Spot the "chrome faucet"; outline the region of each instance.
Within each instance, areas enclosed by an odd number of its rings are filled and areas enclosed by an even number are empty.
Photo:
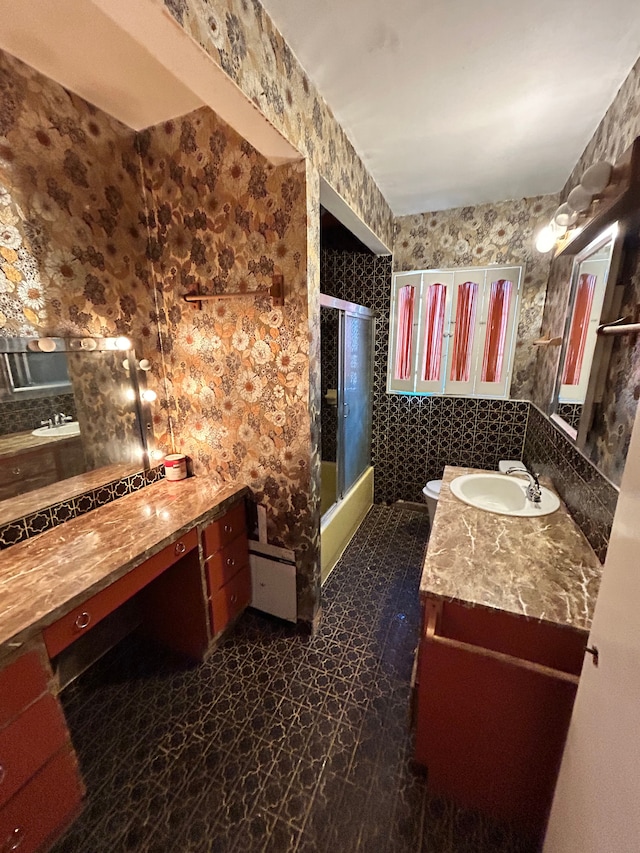
[[[69,422],[73,420],[71,416],[67,416],[62,412],[56,413],[53,417],[53,422],[54,426],[60,426],[67,422]]]
[[[525,473],[529,478],[529,484],[526,490],[526,498],[533,503],[540,503],[542,496],[538,476],[524,467],[512,467],[507,470],[506,473],[508,475],[516,473]]]

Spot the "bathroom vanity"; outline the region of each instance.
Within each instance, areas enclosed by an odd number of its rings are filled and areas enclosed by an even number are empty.
[[[113,502],[0,553],[0,837],[0,849],[34,853],[45,848],[62,833],[80,810],[84,788],[58,697],[70,659],[77,670],[90,661],[96,638],[138,625],[146,635],[178,653],[198,661],[206,657],[226,629],[250,602],[251,586],[244,503],[247,487],[218,487],[204,477],[173,483],[162,481]]]
[[[427,768],[429,789],[468,807],[479,809],[497,818],[518,824],[536,835],[544,830],[586,647],[589,627],[600,580],[601,564],[562,504],[555,513],[535,518],[510,517],[480,510],[458,500],[450,491],[451,480],[474,470],[447,466],[421,578],[422,627],[414,675],[415,761]]]

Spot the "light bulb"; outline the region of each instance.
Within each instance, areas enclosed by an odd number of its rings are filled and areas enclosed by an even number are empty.
[[[149,371],[151,368],[151,364],[149,360],[147,359],[142,359],[139,363],[139,368],[144,371]]]
[[[121,351],[125,351],[131,348],[131,342],[129,338],[124,336],[122,336],[115,339],[114,344],[115,349]]]
[[[80,347],[84,350],[90,351],[94,351],[97,347],[97,343],[95,339],[87,337],[89,338],[83,338],[80,342]]]
[[[142,399],[147,402],[154,402],[157,398],[157,394],[153,389],[148,389],[142,392]]]
[[[585,211],[590,207],[592,200],[592,193],[588,192],[582,185],[577,185],[569,194],[567,200],[569,207],[575,211],[581,212]]]
[[[49,337],[45,337],[38,340],[38,348],[43,352],[54,352],[56,349],[56,343],[54,339]]]
[[[605,161],[600,161],[595,163],[586,170],[581,179],[581,186],[588,192],[594,194],[599,194],[606,188],[610,181],[612,170],[612,165]]]
[[[556,242],[556,234],[551,224],[549,224],[540,230],[536,238],[535,245],[538,252],[542,253],[546,253],[552,250]]]
[[[574,210],[565,202],[558,207],[554,215],[553,220],[556,225],[565,229],[575,224],[579,214]]]

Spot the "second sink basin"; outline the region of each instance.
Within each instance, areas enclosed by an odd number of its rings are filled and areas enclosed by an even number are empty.
[[[79,422],[74,421],[57,426],[51,427],[44,426],[32,431],[32,435],[48,438],[56,438],[76,436],[80,434]]]
[[[527,481],[499,473],[488,472],[463,475],[454,479],[450,484],[451,491],[457,498],[466,503],[482,510],[499,514],[522,517],[547,515],[557,510],[560,505],[559,498],[547,488],[541,487],[541,503],[530,502],[526,497]]]

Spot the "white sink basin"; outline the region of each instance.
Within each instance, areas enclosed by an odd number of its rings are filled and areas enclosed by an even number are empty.
[[[459,499],[465,503],[488,512],[519,517],[543,516],[554,512],[560,505],[559,498],[547,488],[541,487],[541,500],[538,504],[526,499],[527,481],[500,473],[489,472],[463,475],[451,481],[451,492]]]
[[[32,431],[32,435],[50,438],[57,438],[74,436],[80,434],[79,422],[73,421],[58,426],[50,427],[44,426]]]

